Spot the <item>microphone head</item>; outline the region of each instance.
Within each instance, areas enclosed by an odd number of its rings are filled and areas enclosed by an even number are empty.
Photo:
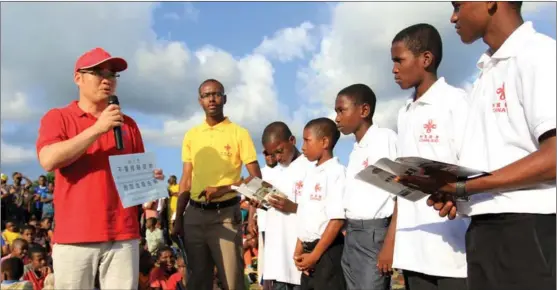
[[[108,103],[109,105],[114,104],[119,105],[119,101],[117,96],[115,95],[110,95],[108,99]]]

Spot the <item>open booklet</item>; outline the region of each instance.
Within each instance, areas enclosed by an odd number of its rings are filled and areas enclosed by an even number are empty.
[[[447,176],[454,177],[454,180],[461,179],[471,179],[487,175],[489,175],[489,173],[460,166],[436,161],[418,157],[401,157],[393,161],[387,158],[383,158],[379,160],[373,165],[368,166],[356,175],[356,178],[376,186],[388,192],[411,201],[417,201],[429,195],[421,191],[417,188],[409,187],[396,181],[397,176],[411,175],[412,176],[430,176],[440,174]]]
[[[271,207],[268,200],[272,195],[280,196],[286,198],[287,196],[272,185],[260,179],[260,178],[255,177],[246,184],[242,184],[239,186],[233,186],[232,189],[235,190],[246,197],[250,199],[256,200],[262,205],[263,209],[267,209]]]

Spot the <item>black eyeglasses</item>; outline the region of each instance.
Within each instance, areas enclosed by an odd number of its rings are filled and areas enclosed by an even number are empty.
[[[90,74],[95,76],[110,79],[112,79],[120,77],[120,76],[118,73],[110,71],[104,70],[80,70],[77,72]]]
[[[225,94],[221,92],[206,92],[208,93],[204,93],[199,96],[203,99],[206,98],[213,96],[215,97],[219,97],[221,98],[225,96]]]

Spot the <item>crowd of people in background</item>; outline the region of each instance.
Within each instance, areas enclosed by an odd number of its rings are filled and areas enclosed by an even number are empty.
[[[47,175],[40,175],[36,182],[19,172],[15,172],[10,176],[1,173],[1,211],[2,217],[1,254],[2,289],[54,289],[54,280],[52,262],[52,245],[54,209],[53,203],[54,191],[54,180],[48,180]],[[140,219],[141,228],[139,290],[155,289],[185,289],[187,279],[186,260],[177,242],[170,238],[170,231],[175,221],[178,190],[177,178],[173,175],[168,178],[168,191],[169,197],[152,202],[143,204]],[[246,282],[249,284],[257,282],[257,236],[247,233],[247,213],[249,205],[245,200],[242,204],[244,230],[244,242],[246,273]],[[215,288],[220,285],[215,275]]]

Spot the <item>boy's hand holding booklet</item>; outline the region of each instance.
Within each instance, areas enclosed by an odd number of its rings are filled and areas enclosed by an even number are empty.
[[[288,198],[285,194],[281,192],[272,185],[260,179],[260,178],[255,177],[248,182],[240,184],[239,186],[233,186],[232,188],[246,197],[246,198],[251,199],[257,201],[261,205],[262,209],[266,210],[272,206],[269,203],[269,198],[273,196],[280,196],[284,198]]]
[[[488,175],[489,173],[460,166],[436,161],[418,157],[401,157],[393,161],[386,158],[380,159],[373,165],[368,166],[356,175],[356,178],[373,185],[402,198],[412,201],[416,201],[436,192],[423,192],[426,191],[435,191],[434,187],[428,190],[423,188],[427,187],[423,184],[414,184],[407,182],[402,183],[398,181],[400,176],[416,176],[423,180],[432,179],[432,186],[442,180],[448,183],[455,182],[458,180],[466,180]],[[457,198],[467,198],[465,196]]]

